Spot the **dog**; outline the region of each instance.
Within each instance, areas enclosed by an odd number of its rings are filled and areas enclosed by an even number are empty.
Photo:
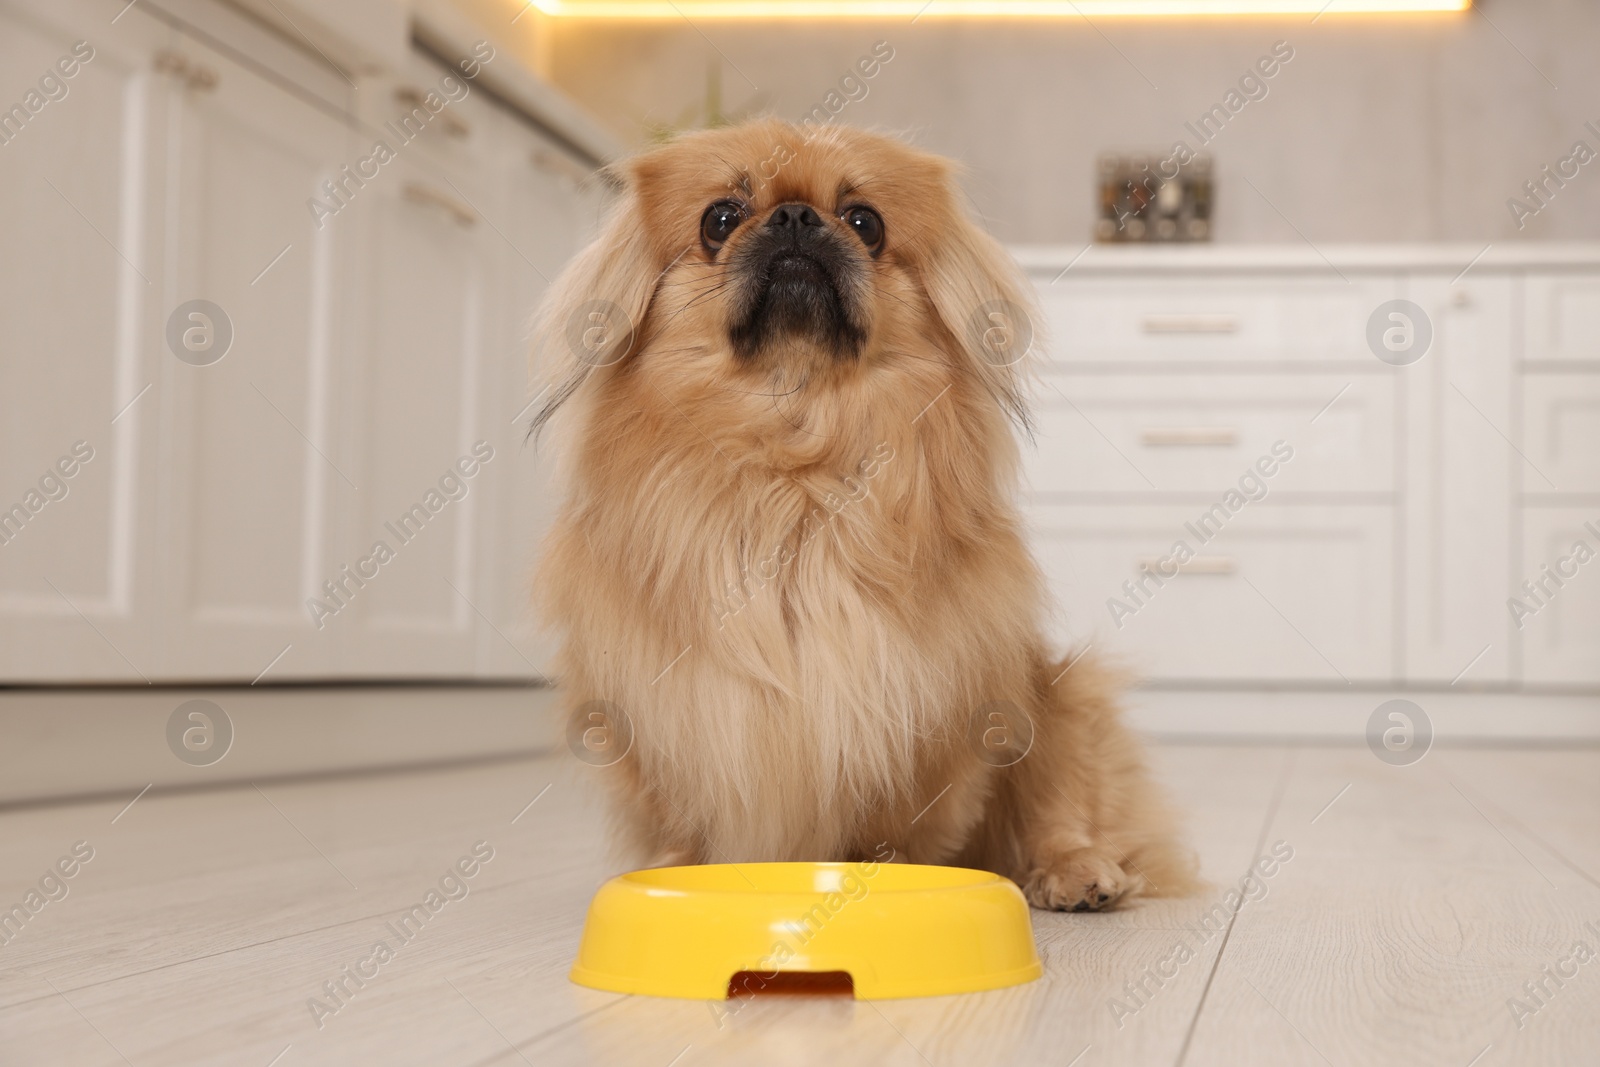
[[[684,135],[613,167],[623,193],[599,236],[552,285],[534,325],[534,381],[542,400],[529,431],[557,444],[566,488],[534,578],[539,612],[562,638],[556,666],[574,733],[597,728],[622,755],[606,768],[622,843],[647,865],[884,859],[985,868],[1013,879],[1036,908],[1084,911],[1189,888],[1194,868],[1117,707],[1120,676],[1088,655],[1052,655],[1042,634],[1048,606],[1014,501],[1035,312],[1018,269],[962,208],[951,163],[874,132],[764,120]]]

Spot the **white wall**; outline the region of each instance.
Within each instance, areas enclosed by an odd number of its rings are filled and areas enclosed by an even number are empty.
[[[720,64],[728,109],[751,105],[796,119],[815,105],[877,40],[888,40],[896,56],[838,120],[910,132],[918,143],[966,162],[972,196],[1000,238],[1015,242],[1081,242],[1089,234],[1093,158],[1103,149],[1164,150],[1213,104],[1279,39],[1296,51],[1260,100],[1247,104],[1209,146],[1219,163],[1218,240],[1231,241],[1347,241],[1563,239],[1600,237],[1600,160],[1588,165],[1520,233],[1505,203],[1544,167],[1567,155],[1579,137],[1600,152],[1600,137],[1583,129],[1590,120],[1600,129],[1600,4],[1577,0],[1482,0],[1466,15],[1287,19],[978,22],[961,20],[793,22],[547,23],[549,74],[630,143],[642,142],[647,122],[673,122],[704,96],[708,63]]]

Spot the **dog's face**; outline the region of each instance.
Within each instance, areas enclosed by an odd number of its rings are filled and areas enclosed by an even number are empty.
[[[886,137],[846,128],[815,129],[768,121],[693,134],[634,159],[620,168],[628,191],[608,230],[573,271],[547,311],[544,332],[583,342],[575,363],[539,421],[574,392],[594,368],[628,368],[676,403],[699,404],[711,396],[783,397],[791,412],[858,386],[865,378],[921,363],[976,380],[1009,410],[1015,407],[1015,365],[1026,349],[1025,301],[1004,253],[969,221],[957,202],[949,163]],[[560,321],[573,313],[590,316],[584,323]]]
[[[927,305],[916,284],[917,259],[926,249],[945,199],[945,170],[939,163],[896,142],[850,130],[809,137],[774,122],[687,139],[637,161],[632,173],[642,216],[658,257],[668,263],[655,305],[664,336],[701,339],[737,368],[776,378],[847,378],[852,367],[882,356],[885,343],[914,330]]]

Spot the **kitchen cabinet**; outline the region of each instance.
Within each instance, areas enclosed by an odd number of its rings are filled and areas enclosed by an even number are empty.
[[[526,321],[544,286],[594,228],[605,198],[590,161],[466,79],[437,114],[421,102],[452,71],[420,52],[398,68],[347,75],[225,6],[184,1],[167,7],[72,0],[0,7],[0,64],[19,93],[84,40],[94,53],[54,99],[0,149],[0,197],[22,208],[0,233],[0,264],[16,303],[1,323],[0,507],[23,506],[0,547],[0,681],[125,681],[395,677],[526,678],[543,669],[549,651],[530,636],[526,575],[535,532],[548,514],[542,462],[524,443]],[[93,456],[76,462],[63,496],[29,511],[29,493],[80,440]],[[391,144],[392,159],[362,167],[380,138]],[[394,127],[409,115],[416,135],[402,138]],[[371,559],[381,541],[392,558]]]
[[[1090,645],[1128,663],[1159,687],[1593,690],[1600,681],[1600,565],[1570,560],[1579,541],[1600,553],[1600,354],[1591,339],[1600,297],[1600,248],[1583,244],[1481,249],[1464,247],[1279,247],[1018,249],[1043,311],[1038,442],[1026,451],[1027,513],[1059,613],[1055,637],[1065,645]],[[1573,572],[1530,615],[1514,609],[1525,580],[1539,580],[1547,563]],[[1265,478],[1249,473],[1278,440],[1294,451]],[[1417,344],[1419,354],[1386,352],[1385,329],[1397,344]],[[1195,556],[1180,565],[1173,548],[1182,540]],[[1404,320],[1389,318],[1395,300],[1409,301]]]

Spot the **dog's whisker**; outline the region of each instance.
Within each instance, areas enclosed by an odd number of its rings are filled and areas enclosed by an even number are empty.
[[[780,392],[772,393],[755,390],[730,390],[749,396],[757,396],[774,398],[793,395],[801,391],[806,383],[802,383],[791,390]]]

